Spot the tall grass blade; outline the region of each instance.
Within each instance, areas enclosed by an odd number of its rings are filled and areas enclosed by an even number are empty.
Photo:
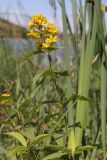
[[[77,38],[78,34],[77,21],[77,1],[75,0],[71,0],[72,5],[72,9],[73,21],[74,35],[74,43],[75,41],[74,45],[75,43],[74,51],[74,55],[77,67],[78,69],[78,53],[77,44],[77,40],[78,36]]]
[[[65,61],[66,69],[69,73],[70,75],[70,57],[69,50],[68,35],[67,30],[68,30],[66,18],[65,2],[65,1],[66,0],[62,0],[62,12],[63,24],[64,38],[64,55]],[[71,83],[70,76],[66,78],[67,86],[67,96],[70,97],[72,93],[72,88]],[[68,113],[68,124],[71,125],[74,123],[74,113],[73,108],[71,108]],[[68,105],[71,105],[71,101],[70,104]]]
[[[107,88],[107,73],[104,63],[105,65],[105,59],[103,54],[103,57],[101,65],[101,118],[102,124],[101,122],[102,128],[102,137],[103,151],[104,158],[106,154],[106,102],[107,96],[106,98],[107,92],[106,94]]]
[[[95,43],[96,38],[97,24],[97,17],[96,8],[95,10],[93,22],[93,26],[90,26],[87,38],[87,44],[84,56],[83,57],[84,61],[80,60],[81,64],[79,65],[82,66],[82,70],[80,72],[79,77],[80,75],[79,85],[78,94],[88,97],[90,86],[90,82],[92,66],[92,60],[94,55]],[[79,101],[77,105],[76,122],[80,122],[83,128],[85,128],[87,124],[87,112],[88,114],[87,110],[88,104],[87,102],[81,102]],[[83,130],[79,128],[77,129],[76,130],[76,135],[77,145],[80,146],[82,142],[82,136]],[[91,29],[92,31],[92,36],[91,33]]]
[[[106,61],[106,55],[105,46],[104,33],[105,35],[104,30],[104,16],[101,10],[101,0],[98,0],[96,4],[97,4],[97,11],[99,19],[98,27],[98,31],[99,39],[101,40],[103,48],[102,55],[103,53],[102,57],[101,66],[101,119],[102,135],[102,140],[103,150],[103,154],[104,160],[105,160],[106,150],[106,100],[107,96],[106,98],[107,94],[107,75],[106,64],[107,66]]]

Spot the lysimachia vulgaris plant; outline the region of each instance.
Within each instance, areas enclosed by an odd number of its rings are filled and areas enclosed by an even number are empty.
[[[44,53],[48,58],[49,63],[52,74],[53,72],[52,63],[51,65],[52,60],[50,55],[51,51],[53,51],[57,49],[58,47],[55,46],[55,44],[57,41],[58,30],[56,26],[52,23],[48,21],[48,19],[44,16],[42,14],[38,13],[39,14],[33,15],[31,20],[28,24],[29,30],[28,35],[29,37],[34,39],[35,41],[36,51],[33,53]],[[55,78],[53,78],[54,87],[55,87],[58,94],[59,94],[59,92],[57,88],[57,84],[56,83]]]

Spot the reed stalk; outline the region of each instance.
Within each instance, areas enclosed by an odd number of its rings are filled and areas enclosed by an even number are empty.
[[[63,25],[64,39],[64,57],[66,70],[69,72],[69,76],[66,78],[67,92],[67,97],[70,97],[72,94],[72,88],[70,76],[70,60],[69,47],[68,32],[67,33],[68,29],[66,17],[65,2],[65,0],[62,0],[62,11]],[[68,113],[68,124],[69,126],[74,124],[74,112],[72,107],[71,108]],[[69,104],[71,107],[72,105],[71,101]]]
[[[103,152],[104,158],[106,154],[106,102],[107,96],[106,98],[107,92],[107,75],[106,77],[107,73],[104,63],[105,65],[105,56],[103,55],[101,66],[101,118],[102,124],[101,122],[102,126],[101,124],[102,128],[102,140],[103,148]],[[105,160],[105,158],[104,159]]]
[[[89,26],[89,29],[87,37],[87,44],[85,49],[83,44],[82,48],[83,47],[82,55],[81,53],[80,67],[79,79],[79,83],[78,94],[88,97],[89,93],[90,85],[91,74],[92,66],[92,60],[94,55],[95,43],[96,39],[97,25],[97,14],[95,9],[93,21],[93,26]],[[88,102],[80,101],[78,101],[77,106],[76,118],[76,122],[80,122],[82,127],[82,128],[86,128],[87,124],[88,108]],[[77,146],[80,146],[82,142],[82,139],[83,129],[77,128],[76,130],[76,134]],[[85,42],[85,38],[84,36],[84,40]],[[85,12],[84,15],[85,17]]]

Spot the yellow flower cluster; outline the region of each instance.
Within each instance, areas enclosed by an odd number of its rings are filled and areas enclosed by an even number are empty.
[[[42,51],[45,52],[45,51],[51,49],[49,48],[53,49],[52,48],[57,41],[57,36],[56,36],[58,33],[58,31],[55,25],[54,24],[49,22],[46,17],[41,14],[37,14],[33,16],[32,17],[32,18],[30,22],[28,24],[29,29],[28,36],[34,39],[35,39],[36,42],[35,43],[36,47]]]
[[[50,34],[54,34],[53,35],[58,33],[58,31],[55,25],[50,23],[46,28],[45,31]]]
[[[46,24],[48,21],[46,18],[47,17],[45,17],[41,14],[37,14],[33,16],[32,17],[32,21],[29,22],[28,25],[30,28],[31,29],[37,27],[35,28],[39,28]]]
[[[45,48],[49,48],[50,46],[51,45],[55,43],[57,41],[57,37],[55,36],[50,35],[49,38],[46,39],[45,43],[43,43],[43,47]]]
[[[35,31],[35,32],[31,29],[28,34],[29,37],[36,38],[40,38],[40,36],[39,32]]]
[[[10,100],[9,101],[10,95],[9,93],[4,93],[0,95],[0,105],[5,105],[9,104]]]

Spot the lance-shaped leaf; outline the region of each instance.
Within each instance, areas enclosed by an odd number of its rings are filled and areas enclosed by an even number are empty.
[[[27,143],[26,140],[23,135],[18,132],[8,132],[4,134],[12,137],[13,137],[19,141],[24,147],[27,147]]]

